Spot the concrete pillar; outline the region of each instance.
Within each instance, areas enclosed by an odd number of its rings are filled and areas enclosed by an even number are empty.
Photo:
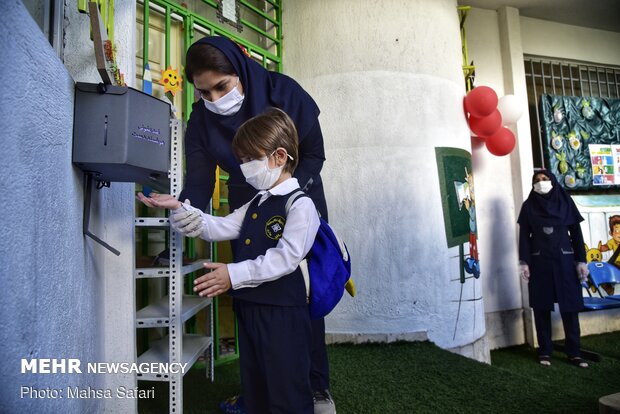
[[[511,7],[500,7],[498,11],[498,19],[505,94],[515,94],[522,102],[527,102],[527,91],[523,61],[523,52],[521,34],[519,9]],[[520,211],[522,202],[527,198],[531,189],[531,178],[533,170],[531,136],[529,115],[526,110],[523,115],[512,129],[517,139],[517,146],[510,156],[511,166],[513,173],[513,188],[515,207],[515,213],[517,218]],[[533,318],[533,313],[529,307],[529,298],[527,292],[527,282],[521,281],[521,289],[523,298],[525,338],[528,343],[533,346],[537,345],[535,338],[535,328]]]
[[[454,147],[471,152],[469,131],[463,112],[464,87],[458,17],[455,0],[317,1],[287,0],[284,10],[284,72],[298,80],[316,100],[320,108],[327,158],[323,171],[331,223],[343,236],[352,254],[353,276],[358,289],[357,298],[346,297],[327,319],[327,331],[342,337],[347,334],[387,335],[407,338],[423,331],[436,345],[488,362],[482,292],[479,280],[469,279],[462,285],[459,280],[459,247],[447,248],[435,147]]]

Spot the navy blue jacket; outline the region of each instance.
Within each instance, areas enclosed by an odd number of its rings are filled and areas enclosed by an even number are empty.
[[[583,309],[582,289],[576,271],[576,262],[586,262],[583,236],[579,224],[574,224],[567,226],[532,226],[525,220],[521,220],[520,225],[519,250],[519,259],[529,265],[530,271],[530,278],[528,286],[530,306],[535,310],[553,310],[555,301],[559,304],[560,312],[577,312]]]

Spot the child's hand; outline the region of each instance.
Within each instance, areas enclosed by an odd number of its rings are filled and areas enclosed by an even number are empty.
[[[194,282],[194,292],[197,292],[201,296],[206,296],[211,298],[227,292],[231,287],[231,283],[230,278],[226,264],[220,263],[205,263],[203,266],[207,269],[212,269],[212,271],[198,278]]]
[[[164,208],[168,209],[173,210],[177,209],[181,207],[181,203],[174,197],[168,194],[163,194],[151,193],[150,197],[146,197],[143,193],[139,192],[138,195],[138,199],[142,202],[149,207],[156,208]]]

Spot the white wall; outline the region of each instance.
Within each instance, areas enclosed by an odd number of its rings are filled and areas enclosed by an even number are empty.
[[[484,146],[474,147],[474,167],[478,208],[479,233],[482,269],[486,311],[491,312],[501,309],[520,308],[521,302],[518,280],[512,280],[501,276],[508,272],[516,272],[516,261],[513,231],[516,220],[513,202],[511,163],[509,156],[499,157],[490,154]],[[504,80],[502,68],[502,57],[500,51],[500,36],[496,12],[477,9],[471,9],[466,21],[469,56],[476,66],[475,86],[485,85],[493,88],[500,97],[504,95]]]
[[[483,278],[483,290],[485,298],[486,317],[490,347],[495,348],[533,341],[529,312],[521,313],[522,304],[528,305],[526,287],[519,281],[517,273],[517,231],[516,220],[523,198],[529,194],[532,163],[531,142],[528,114],[526,109],[522,118],[514,130],[517,134],[517,147],[509,157],[497,157],[491,155],[482,147],[473,149],[477,199],[478,203],[479,241]],[[524,94],[524,79],[518,80],[523,70],[523,59],[515,58],[514,48],[518,53],[596,62],[606,64],[620,64],[620,34],[560,24],[518,16],[518,9],[504,8],[497,11],[472,8],[466,22],[469,57],[476,65],[476,85],[484,85],[492,87],[500,97],[506,93]],[[591,325],[597,320],[589,315],[581,319],[583,332],[594,333],[598,330]]]
[[[114,388],[118,385],[135,386],[134,376],[105,377],[86,373],[49,375],[20,374],[20,358],[79,358],[82,362],[133,361],[135,357],[133,310],[133,185],[116,185],[95,195],[91,225],[93,232],[123,252],[118,258],[82,235],[83,175],[71,162],[72,146],[74,80],[98,82],[89,34],[88,16],[77,13],[76,1],[67,1],[65,22],[66,38],[64,66],[20,1],[4,2],[0,20],[0,55],[4,63],[0,72],[2,84],[8,86],[1,108],[4,149],[0,153],[0,198],[4,220],[4,236],[0,242],[2,246],[3,294],[0,298],[2,335],[1,349],[3,355],[0,412],[131,412],[135,410],[135,400],[70,399],[20,399],[20,387],[65,389],[69,386]],[[119,61],[127,79],[133,79],[135,1],[117,2],[116,8]]]
[[[0,346],[3,354],[1,398],[2,412],[88,412],[97,410],[101,402],[96,400],[74,401],[70,406],[66,401],[20,399],[20,386],[63,388],[69,385],[97,385],[97,378],[92,375],[20,375],[21,358],[79,358],[85,360],[98,358],[102,350],[93,338],[92,327],[97,326],[98,309],[101,305],[97,292],[98,281],[88,257],[81,232],[82,200],[81,180],[71,164],[73,104],[73,81],[40,30],[20,2],[14,1],[4,5],[0,18],[2,69],[0,76],[3,85],[11,85],[11,91],[4,95],[1,118],[3,123],[4,149],[0,153],[2,214],[5,219],[2,246],[3,293],[0,297],[3,338]]]
[[[620,66],[620,33],[593,29],[545,21],[521,16],[520,20],[524,53],[543,56],[579,60],[596,63]]]
[[[94,211],[91,215],[91,226],[93,233],[120,251],[122,255],[118,257],[91,240],[86,241],[89,258],[96,265],[98,278],[98,291],[101,296],[101,305],[99,309],[98,336],[95,340],[100,342],[102,349],[100,361],[116,362],[123,361],[133,362],[136,358],[135,337],[135,296],[135,281],[133,273],[134,261],[134,231],[135,185],[127,183],[112,183],[110,188],[95,191],[93,202]],[[93,45],[89,37],[90,22],[87,15],[77,12],[76,0],[71,0],[66,7],[67,20],[71,23],[65,27],[65,64],[75,81],[99,83],[101,79],[96,69]],[[135,81],[135,39],[136,5],[134,0],[115,2],[115,42],[117,63],[128,85],[132,86]],[[121,385],[131,389],[136,386],[135,376],[131,374],[102,375],[103,387],[114,390]],[[123,399],[113,398],[104,401],[104,412],[131,412],[136,410],[137,401],[133,399]]]
[[[463,302],[459,313],[458,301],[460,292],[458,248],[447,249],[434,147],[443,146],[470,149],[469,135],[462,108],[464,84],[461,66],[461,49],[455,1],[397,0],[377,2],[288,0],[284,9],[284,71],[298,80],[315,99],[320,107],[327,159],[322,172],[332,225],[342,233],[352,254],[353,276],[358,289],[357,298],[346,297],[327,319],[327,332],[341,334],[387,334],[404,337],[419,332],[426,332],[430,340],[445,348],[471,347],[457,351],[482,360],[488,360],[488,348],[471,346],[485,336],[484,311],[480,282],[472,279],[463,286],[463,299],[480,299]]]

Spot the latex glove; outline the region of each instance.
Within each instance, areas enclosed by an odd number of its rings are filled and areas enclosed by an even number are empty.
[[[580,262],[578,262],[576,266],[577,274],[578,277],[581,283],[587,282],[587,278],[589,274],[589,271],[586,263]]]
[[[530,275],[529,266],[526,264],[520,264],[519,267],[519,273],[521,278],[525,281],[529,281],[530,277]]]
[[[188,237],[196,237],[202,234],[204,225],[202,219],[202,213],[197,209],[191,206],[190,201],[186,199],[181,207],[172,211],[169,218],[171,226],[173,229]]]

